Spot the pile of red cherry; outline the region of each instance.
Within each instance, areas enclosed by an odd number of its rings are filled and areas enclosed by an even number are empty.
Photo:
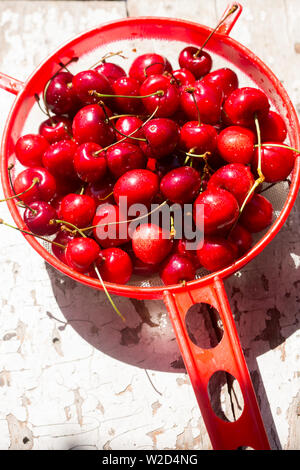
[[[20,136],[15,147],[16,158],[26,168],[17,175],[13,183],[14,192],[24,210],[24,220],[29,231],[39,237],[56,236],[51,240],[53,253],[57,258],[79,272],[92,276],[100,275],[103,281],[123,284],[128,282],[132,273],[145,276],[158,272],[166,285],[193,280],[199,267],[214,271],[224,268],[246,253],[252,246],[252,234],[266,229],[272,221],[273,206],[260,192],[262,182],[273,183],[285,180],[293,168],[295,152],[283,144],[287,133],[284,121],[278,113],[271,110],[268,98],[260,89],[249,87],[239,88],[237,73],[226,67],[211,72],[212,60],[208,52],[189,46],[179,54],[179,69],[173,70],[167,58],[155,53],[138,55],[126,73],[123,68],[104,58],[98,66],[72,75],[65,65],[45,84],[44,103],[48,118],[40,125],[38,133]],[[185,238],[178,239],[171,221],[168,235],[161,226],[142,220],[133,233],[118,237],[120,222],[127,224],[128,215],[120,212],[119,199],[126,196],[128,205],[141,203],[151,210],[151,203],[193,204],[194,221],[203,206],[204,243],[194,250],[187,250]],[[116,224],[116,237],[106,238],[107,224]]]

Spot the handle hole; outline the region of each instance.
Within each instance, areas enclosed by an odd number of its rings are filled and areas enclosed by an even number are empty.
[[[195,345],[204,349],[208,349],[216,347],[223,337],[223,325],[217,310],[209,304],[205,303],[198,303],[191,306],[188,310],[185,317],[186,328],[190,339]]]
[[[212,409],[217,416],[224,421],[230,422],[234,422],[238,420],[242,413],[244,408],[244,399],[238,382],[236,378],[228,372],[221,370],[217,371],[210,377],[208,385],[208,393]]]

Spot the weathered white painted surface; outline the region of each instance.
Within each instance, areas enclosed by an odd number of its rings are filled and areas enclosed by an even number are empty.
[[[127,319],[125,326],[111,310],[104,295],[82,286],[62,276],[44,263],[18,233],[2,227],[0,233],[1,284],[0,351],[0,449],[67,449],[71,448],[130,449],[210,449],[210,443],[188,379],[183,369],[179,353],[164,306],[160,301],[137,302],[122,298],[115,299]],[[240,338],[258,397],[272,448],[296,449],[300,447],[297,425],[299,378],[299,350],[297,343],[299,304],[300,267],[299,200],[284,228],[259,257],[226,283]],[[79,32],[111,19],[126,16],[125,2],[4,2],[0,2],[1,71],[24,80],[42,59],[60,44]],[[244,12],[232,35],[257,53],[283,81],[297,107],[300,102],[299,71],[299,10],[297,0],[260,2],[247,0],[243,2]],[[163,16],[184,17],[214,25],[228,1],[189,1],[188,13],[182,1],[156,0],[149,2],[128,0],[127,9],[131,16],[154,14]],[[0,126],[1,132],[13,98],[0,90],[1,110]],[[12,221],[3,203],[0,207],[0,217]]]

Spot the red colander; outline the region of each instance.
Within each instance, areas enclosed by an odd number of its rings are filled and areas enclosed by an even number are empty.
[[[247,254],[226,268],[214,273],[204,273],[201,277],[182,285],[162,286],[158,279],[147,281],[149,285],[123,285],[105,283],[110,293],[140,299],[163,299],[168,310],[182,356],[194,390],[212,445],[214,449],[237,449],[243,447],[250,447],[257,450],[270,449],[267,436],[260,413],[247,366],[243,354],[222,280],[240,269],[262,251],[282,227],[295,201],[300,183],[300,154],[295,160],[290,187],[281,193],[282,202],[272,225]],[[172,50],[174,54],[174,66],[180,50],[187,45],[201,46],[212,30],[208,27],[184,20],[154,17],[127,18],[102,25],[78,36],[60,48],[43,62],[24,83],[0,73],[0,87],[17,95],[7,120],[2,140],[1,155],[1,175],[5,198],[14,195],[9,182],[8,165],[15,162],[14,146],[18,138],[27,131],[38,132],[33,123],[36,106],[34,94],[41,94],[47,81],[58,69],[61,62],[65,63],[75,56],[81,60],[71,65],[75,70],[84,70],[85,66],[91,65],[107,52],[123,50],[134,55],[149,52],[159,52],[169,56]],[[238,9],[220,26],[205,48],[212,54],[215,63],[231,67],[245,80],[262,89],[268,96],[272,107],[280,113],[286,123],[290,145],[300,149],[300,127],[295,110],[283,86],[266,65],[249,50],[228,36],[242,10],[239,4]],[[208,386],[211,376],[218,371],[223,371],[232,375],[238,382],[243,396],[244,408],[239,418],[233,422],[224,421],[215,414],[209,398]],[[208,349],[200,348],[191,341],[186,327],[185,318],[190,307],[200,303],[209,304],[217,310],[223,325],[223,337],[216,347]],[[61,262],[51,254],[51,248],[42,244],[34,237],[24,234],[25,238],[42,257],[55,268],[79,282],[97,289],[101,289],[100,281],[78,273]],[[8,206],[18,228],[26,228],[20,210],[14,200],[9,200]],[[230,4],[223,16],[230,10]]]

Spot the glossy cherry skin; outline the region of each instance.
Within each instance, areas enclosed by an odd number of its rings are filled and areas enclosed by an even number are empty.
[[[223,94],[223,100],[227,99],[227,98],[234,90],[238,88],[238,76],[234,71],[229,68],[221,68],[209,73],[202,78],[201,82],[207,84],[212,87],[217,88],[221,90]]]
[[[191,46],[186,47],[180,52],[178,60],[181,68],[185,68],[192,72],[194,76],[198,79],[210,72],[212,65],[212,60],[211,55],[204,51],[200,51],[199,55],[195,56],[198,50],[198,48]]]
[[[181,86],[180,103],[180,107],[187,117],[191,120],[198,120],[198,110],[199,110],[201,122],[208,124],[215,125],[220,121],[221,115],[222,92],[218,88],[214,88],[200,81],[196,81],[192,86]],[[197,104],[197,108],[196,106],[191,91],[192,91]]]
[[[121,77],[115,81],[112,86],[114,95],[117,95],[140,96],[140,83],[135,78],[124,76],[126,77]],[[142,113],[143,107],[142,100],[138,98],[130,98],[114,97],[113,101],[115,109],[122,113],[137,114]]]
[[[106,117],[102,108],[97,104],[93,104],[84,107],[78,111],[73,120],[72,128],[74,139],[80,144],[88,142],[93,142],[102,146],[105,147],[113,143],[115,139],[115,133],[112,127],[105,121]],[[112,113],[109,110],[109,115]]]
[[[172,72],[172,77],[176,79],[176,83],[180,86],[181,85],[192,85],[196,80],[196,79],[192,72],[189,70],[185,68],[181,68]]]
[[[145,263],[152,264],[156,264],[162,262],[171,251],[173,242],[170,236],[170,232],[165,230],[157,225],[149,223],[145,223],[137,227],[132,236],[132,247],[135,254],[139,259]]]
[[[157,95],[146,97],[142,99],[143,104],[148,113],[152,114],[158,106],[155,116],[164,118],[172,116],[177,110],[179,106],[180,96],[178,84],[172,82],[175,81],[164,75],[153,75],[146,79],[142,84],[140,88],[140,95],[143,96],[152,94],[161,91],[163,96]]]
[[[255,193],[250,201],[246,205],[241,215],[239,220],[240,224],[244,227],[251,233],[256,233],[261,231],[267,228],[272,222],[273,210],[272,204],[263,196],[259,194]]]
[[[24,191],[27,191],[18,197],[27,204],[28,204],[34,201],[44,201],[48,202],[52,199],[55,194],[56,190],[56,183],[55,179],[52,174],[48,172],[45,168],[28,168],[19,173],[16,178],[14,182],[14,188],[16,195]],[[33,183],[36,178],[38,181],[28,192],[27,190]]]
[[[265,142],[261,149],[261,169],[263,174],[265,178],[265,182],[274,183],[285,180],[289,175],[293,168],[295,160],[295,153],[291,150],[287,148],[279,147],[275,147],[272,145],[276,145],[276,142]],[[252,162],[252,169],[255,174],[257,169],[259,154],[259,150],[260,149],[256,148]],[[273,144],[269,146],[268,144]]]
[[[61,115],[62,114],[71,114],[75,112],[78,108],[79,104],[78,99],[72,85],[73,74],[63,71],[55,75],[52,79],[47,88],[45,95],[46,100],[48,108],[55,114]]]
[[[109,203],[105,203],[98,206],[92,222],[94,239],[95,238],[101,247],[105,248],[122,245],[128,242],[130,238],[128,232],[128,223],[124,222],[127,220],[127,213],[123,212],[120,207]]]
[[[125,142],[128,142],[136,145],[138,141],[136,139],[128,137],[127,139],[123,140],[125,136],[121,134],[129,135],[133,133],[133,137],[138,138],[142,138],[144,137],[142,128],[143,124],[142,120],[135,116],[125,116],[120,118],[116,121],[115,128],[116,134],[116,138],[118,141],[121,140]]]
[[[129,209],[132,204],[142,204],[149,206],[158,192],[159,190],[159,180],[157,175],[151,171],[144,169],[134,169],[123,174],[117,181],[114,187],[114,197],[118,205],[121,197],[127,197],[127,206]]]
[[[133,78],[137,80],[141,83],[147,78],[153,75],[160,75],[166,72],[172,72],[172,67],[169,61],[164,57],[158,54],[152,53],[146,53],[148,54],[143,54],[137,57],[132,63],[129,70],[129,75]]]
[[[133,268],[133,274],[141,276],[149,276],[155,274],[153,273],[158,273],[161,265],[161,263],[153,264],[145,263],[135,256],[132,246],[132,243],[125,245],[124,248],[130,257],[132,262]]]
[[[42,162],[46,169],[55,177],[66,179],[70,178],[73,179],[77,178],[76,172],[75,172],[73,160],[74,160],[74,155],[78,147],[74,141],[70,140],[63,140],[52,144],[46,151],[43,156]]]
[[[192,150],[196,154],[202,154],[206,152],[213,153],[217,146],[217,141],[218,135],[216,129],[212,126],[207,124],[203,124],[199,125],[198,121],[189,121],[184,124],[181,128],[180,133],[180,147],[184,150],[188,152]]]
[[[230,192],[236,199],[240,207],[241,207],[245,199],[248,194],[254,183],[254,177],[249,167],[245,165],[238,163],[233,163],[221,167],[211,176],[208,182],[207,187],[209,189],[217,188],[221,188],[226,190]]]
[[[111,85],[118,79],[124,76],[126,76],[126,73],[122,67],[116,64],[110,62],[106,62],[104,61],[103,63],[97,66],[94,70],[102,74],[107,78]]]
[[[164,198],[174,203],[183,204],[192,202],[195,198],[199,192],[201,184],[201,178],[199,172],[193,168],[188,166],[184,166],[172,170],[165,175],[162,179],[160,183],[160,190]]]
[[[211,189],[207,189],[200,194],[194,203],[193,217],[196,225],[200,230],[204,229],[205,236],[206,235],[216,234],[231,227],[236,221],[239,215],[239,208],[237,200],[229,191],[219,188],[213,188]],[[203,207],[203,214],[202,211],[202,205]]]
[[[76,151],[74,157],[74,166],[76,171],[79,178],[85,182],[92,183],[102,180],[105,175],[107,171],[107,164],[105,156],[105,152],[98,153],[102,148],[101,146],[92,142],[86,142],[88,143],[81,144]]]
[[[64,222],[68,222],[74,225],[79,228],[84,228],[88,226],[91,222],[95,214],[96,206],[93,198],[83,194],[70,193],[62,199],[59,214],[61,218]]]
[[[85,194],[93,198],[95,202],[96,206],[106,203],[114,203],[113,190],[114,185],[114,181],[109,177],[107,177],[102,181],[88,184],[85,190]]]
[[[204,239],[203,246],[202,242],[197,250],[197,255],[202,266],[209,271],[214,272],[224,268],[228,266],[234,262],[237,256],[237,248],[235,244],[231,241],[227,239],[221,237],[215,236],[209,236]]]
[[[29,230],[35,234],[43,236],[48,235],[52,235],[58,231],[59,225],[53,221],[57,218],[57,214],[55,210],[51,205],[44,201],[35,201],[30,203],[28,208],[25,210],[23,218]]]
[[[268,116],[262,121],[260,121],[260,128],[261,138],[262,142],[270,141],[277,142],[284,142],[287,136],[287,129],[285,123],[283,119],[279,114],[274,111],[270,110]]]
[[[73,88],[77,96],[82,104],[85,105],[96,103],[99,101],[99,97],[92,94],[91,95],[91,91],[96,91],[97,93],[110,94],[112,93],[111,85],[108,79],[100,72],[93,70],[86,70],[78,73],[72,78],[72,82]],[[106,101],[108,99],[103,98],[102,101]]]
[[[195,277],[195,268],[191,260],[187,257],[182,255],[176,254],[172,254],[163,264],[160,270],[160,276],[165,285],[171,285],[180,283],[180,282],[193,280]]]
[[[78,237],[69,241],[66,248],[65,255],[66,260],[68,265],[74,269],[79,272],[84,273],[88,272],[92,265],[96,260],[100,253],[100,248],[96,241],[91,238],[85,237]]]
[[[123,142],[117,143],[111,147],[106,151],[106,159],[108,168],[111,174],[117,179],[121,176],[128,171],[132,170],[146,167],[146,159],[143,153],[138,145],[134,145],[127,142]]]
[[[143,131],[146,142],[140,142],[140,146],[144,154],[149,158],[159,159],[169,155],[175,150],[179,142],[180,134],[179,126],[171,119],[165,118],[157,118],[151,120],[143,126]]]
[[[235,125],[248,127],[253,126],[255,114],[261,123],[268,116],[270,105],[267,96],[259,89],[251,87],[244,87],[242,88],[238,88],[231,93],[224,103],[223,109],[229,120]]]
[[[53,244],[52,245],[52,251],[55,256],[62,262],[65,264],[68,264],[66,258],[66,249],[67,245],[70,241],[74,239],[74,234],[64,230],[60,230],[57,234],[53,241],[62,245],[65,245],[65,249],[57,245]]]
[[[18,139],[16,143],[15,148],[16,157],[21,164],[28,167],[39,167],[43,165],[42,161],[43,155],[49,147],[49,143],[44,136],[37,134],[27,134],[22,136]]]
[[[72,138],[72,126],[71,121],[67,118],[63,116],[52,116],[51,119],[46,119],[48,120],[43,121],[39,127],[39,134],[46,138],[50,144],[57,142],[61,140],[67,140]]]
[[[242,256],[249,251],[252,246],[253,240],[251,233],[247,230],[241,225],[240,224],[236,224],[234,228],[230,231],[228,238],[231,241],[237,246],[238,250],[238,257]]]
[[[256,136],[251,130],[244,127],[238,126],[231,126],[222,130],[219,134],[217,140],[217,146],[219,154],[226,162],[231,163],[238,163],[249,164],[253,158],[254,152],[254,145],[256,141]]]
[[[189,241],[184,238],[180,238],[182,239],[176,239],[175,238],[172,252],[176,254],[178,254],[188,258],[193,264],[195,269],[197,269],[201,266],[199,260],[197,256],[197,253],[195,249],[191,249],[189,246],[190,241]]]
[[[126,284],[129,280],[131,276],[133,271],[133,267],[132,262],[129,255],[125,251],[120,248],[116,247],[110,247],[112,248],[107,248],[102,251],[96,263],[98,269],[103,281],[112,283],[121,284]]]

